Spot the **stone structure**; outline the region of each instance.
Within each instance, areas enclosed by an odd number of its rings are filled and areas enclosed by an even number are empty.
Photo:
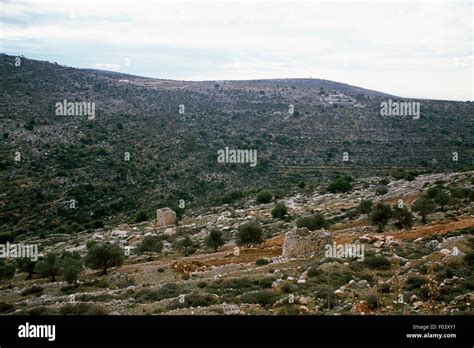
[[[285,233],[282,256],[288,259],[302,257],[316,257],[323,258],[325,254],[325,246],[328,244],[332,244],[332,238],[331,233],[323,229],[321,230],[311,231],[306,228],[296,228],[296,227]]]
[[[168,208],[162,208],[157,210],[157,223],[158,227],[164,227],[170,225],[175,225],[176,223],[176,214],[172,209]]]

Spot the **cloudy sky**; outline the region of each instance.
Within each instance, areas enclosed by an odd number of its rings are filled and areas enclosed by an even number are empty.
[[[459,100],[473,100],[473,1],[390,1],[329,1],[296,2],[292,1],[151,1],[126,0],[120,1],[43,1],[1,1],[0,52],[9,54],[50,61],[69,66],[110,70],[145,76],[185,80],[207,80],[306,77],[320,78],[342,82],[406,97]]]

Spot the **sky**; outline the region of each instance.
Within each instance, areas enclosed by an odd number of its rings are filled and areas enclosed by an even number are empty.
[[[318,78],[346,83],[403,97],[451,100],[474,100],[473,43],[473,1],[311,1],[301,2],[289,1],[165,1],[126,0],[78,1],[14,1],[0,0],[0,52],[76,67],[109,70],[150,77],[183,80],[232,80],[274,78]]]

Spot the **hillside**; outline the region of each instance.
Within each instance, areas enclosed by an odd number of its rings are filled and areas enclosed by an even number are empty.
[[[315,188],[342,173],[362,178],[371,175],[390,175],[415,177],[417,173],[458,171],[472,168],[474,119],[473,103],[421,100],[421,118],[380,116],[380,103],[393,96],[335,82],[313,79],[296,79],[200,82],[153,79],[93,70],[84,70],[23,58],[20,66],[15,66],[15,56],[0,55],[0,183],[0,229],[19,235],[30,233],[45,236],[52,233],[73,233],[107,225],[136,221],[136,211],[143,211],[150,219],[158,207],[169,206],[176,209],[182,202],[188,212],[231,201],[233,196],[252,196],[262,188],[270,188],[280,197],[297,192],[297,184]],[[226,148],[258,150],[258,166],[217,163],[217,151]],[[55,104],[64,101],[95,102],[95,120],[88,120],[86,116],[63,116],[55,114]],[[348,104],[331,102],[335,99],[349,100]],[[294,105],[294,114],[288,115],[289,106]],[[458,153],[458,161],[453,161],[453,151]],[[180,105],[184,105],[184,113],[180,113]]]

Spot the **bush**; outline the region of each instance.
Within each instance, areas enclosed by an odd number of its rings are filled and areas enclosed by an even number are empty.
[[[348,192],[353,189],[352,188],[352,183],[347,179],[349,178],[337,178],[328,185],[327,190],[332,193],[336,193],[339,192],[343,193]]]
[[[377,203],[371,213],[371,219],[372,223],[378,227],[378,232],[382,232],[385,226],[388,222],[392,215],[392,212],[390,206],[382,203]]]
[[[179,302],[179,299],[175,299],[174,301],[167,305],[167,309],[171,309],[193,307],[206,307],[217,303],[218,301],[217,296],[209,294],[192,293],[184,296],[184,303]]]
[[[364,261],[363,262],[364,264],[373,269],[386,270],[390,270],[391,266],[390,260],[382,256],[366,256]]]
[[[278,202],[273,209],[271,213],[273,218],[276,218],[283,219],[288,213],[286,205],[282,202]]]
[[[277,296],[273,291],[269,290],[261,290],[263,291],[259,291],[248,293],[247,293],[241,296],[241,302],[245,303],[254,304],[258,304],[262,306],[266,306],[271,305],[275,303],[277,299]]]
[[[244,197],[243,193],[240,191],[233,191],[227,194],[222,198],[222,202],[225,204],[229,204],[235,201]]]
[[[39,286],[33,286],[24,290],[19,294],[22,296],[27,296],[33,294],[38,296],[42,294],[43,292],[43,288]]]
[[[70,284],[76,284],[77,282],[78,277],[79,273],[83,270],[83,266],[81,261],[80,258],[78,258],[67,256],[60,261],[60,266],[61,270],[60,271],[66,281]]]
[[[436,207],[435,203],[429,199],[425,197],[420,197],[413,203],[412,207],[411,207],[413,211],[418,212],[422,218],[422,222],[426,224],[426,215],[435,211]]]
[[[359,204],[358,208],[356,209],[362,214],[370,214],[371,210],[372,210],[373,202],[369,200],[362,200]]]
[[[196,251],[199,246],[198,244],[193,242],[189,236],[190,235],[186,235],[184,238],[177,242],[177,248],[183,252],[185,256],[192,254]]]
[[[464,261],[471,269],[474,268],[474,251],[469,251],[464,257]]]
[[[205,288],[207,286],[207,282],[202,280],[197,283],[197,287],[203,289],[201,288]]]
[[[101,270],[103,275],[107,274],[107,270],[111,267],[118,267],[122,265],[124,261],[124,254],[122,250],[118,245],[108,244],[101,244],[95,243],[89,245],[85,259],[86,266],[92,269]]]
[[[262,190],[257,194],[256,199],[257,203],[268,203],[272,200],[273,196],[273,195],[270,191],[266,190]]]
[[[15,235],[13,233],[9,232],[1,232],[0,235],[0,244],[6,244],[8,242],[13,242],[15,238]]]
[[[239,245],[252,244],[260,244],[263,240],[263,236],[262,229],[257,222],[250,222],[239,226],[237,236],[237,241]]]
[[[56,281],[56,277],[60,272],[60,268],[59,259],[55,253],[50,253],[42,260],[40,260],[36,263],[35,270],[41,277],[46,278],[50,277],[51,281],[54,282]]]
[[[405,284],[404,289],[408,291],[410,291],[419,288],[424,285],[428,283],[428,280],[424,277],[417,276],[413,276],[409,278],[408,278]]]
[[[393,215],[394,218],[397,219],[397,223],[395,225],[400,228],[405,228],[403,227],[411,228],[413,225],[413,216],[411,212],[409,211],[407,207],[403,206],[403,208],[399,208],[398,205],[394,205],[392,209]]]
[[[372,310],[378,308],[379,304],[377,296],[373,294],[369,295],[364,299],[367,301],[368,307]]]
[[[0,302],[0,314],[5,314],[13,312],[15,310],[15,306],[12,304],[4,302]]]
[[[1,261],[0,259],[0,280],[6,280],[10,281],[13,277],[14,276],[16,271],[16,267],[13,262],[6,262],[2,259]]]
[[[269,264],[269,261],[267,259],[261,258],[262,259],[258,259],[256,262],[256,266],[263,266]]]
[[[139,291],[135,294],[135,298],[137,302],[153,302],[160,301],[166,298],[170,298],[175,297],[179,295],[181,290],[175,283],[167,283],[157,290],[149,289],[146,288]]]
[[[147,221],[148,217],[148,216],[147,212],[143,210],[139,210],[134,214],[133,221],[136,223]]]
[[[387,193],[388,191],[388,187],[385,185],[378,185],[375,187],[375,191],[377,195],[383,195]]]
[[[323,215],[318,213],[318,214],[313,215],[308,217],[302,217],[298,219],[297,219],[296,223],[297,227],[302,228],[300,227],[305,227],[312,231],[321,229],[325,229],[329,227],[329,223],[328,223]]]
[[[215,251],[217,251],[220,246],[224,245],[224,241],[222,236],[222,232],[219,229],[215,228],[210,231],[210,232],[208,236],[206,237],[205,241],[205,245]]]
[[[137,249],[138,253],[153,252],[161,252],[163,248],[163,244],[159,237],[155,236],[152,236],[148,235],[150,236],[145,236]]]

